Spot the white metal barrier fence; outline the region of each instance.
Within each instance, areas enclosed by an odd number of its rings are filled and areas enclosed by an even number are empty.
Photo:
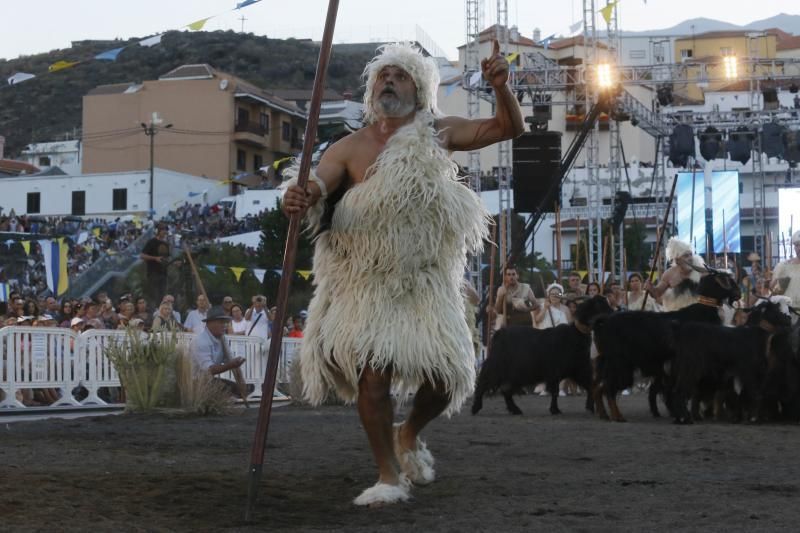
[[[60,399],[50,406],[80,406],[103,405],[107,404],[98,394],[101,388],[115,388],[121,386],[118,374],[105,353],[105,349],[109,344],[123,340],[127,332],[119,330],[90,330],[79,335],[67,328],[13,327],[0,328],[0,408],[25,408],[24,404],[17,399],[17,392],[28,389],[56,389],[60,391]],[[226,336],[232,357],[245,357],[242,369],[245,382],[255,387],[248,399],[258,400],[261,396],[261,385],[265,375],[268,352],[268,342],[259,337],[241,336]],[[291,362],[302,339],[284,338],[282,343],[277,379],[277,383],[289,383]],[[188,347],[194,338],[194,334],[178,333],[178,347]],[[84,387],[89,394],[80,401],[73,395],[80,387]],[[226,372],[219,376],[233,381],[232,372]]]

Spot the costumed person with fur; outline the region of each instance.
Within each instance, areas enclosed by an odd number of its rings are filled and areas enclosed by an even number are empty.
[[[475,361],[471,333],[465,318],[461,281],[468,252],[477,252],[488,235],[489,215],[478,198],[458,176],[449,152],[456,150],[475,150],[519,135],[525,130],[519,105],[507,85],[509,66],[495,41],[492,57],[482,61],[482,73],[496,94],[496,112],[493,118],[474,120],[441,115],[435,102],[439,79],[437,64],[408,44],[385,45],[365,69],[365,127],[333,144],[324,152],[304,191],[294,181],[286,184],[282,205],[286,215],[301,214],[315,230],[314,280],[315,286],[300,356],[304,395],[313,404],[320,404],[331,392],[356,405],[378,468],[378,482],[355,499],[354,504],[372,506],[408,500],[412,484],[427,484],[434,480],[433,457],[418,436],[421,430],[438,415],[455,413],[474,389]],[[413,404],[406,421],[393,426],[392,390],[401,398],[415,392]]]
[[[796,308],[800,308],[800,230],[794,232],[791,238],[791,242],[794,250],[794,256],[778,264],[773,271],[772,293],[789,297],[791,300],[791,305]]]
[[[701,257],[693,254],[691,245],[674,237],[669,240],[666,249],[666,258],[672,264],[662,275],[658,284],[654,286],[650,280],[645,281],[645,290],[654,298],[660,301],[664,311],[674,311],[692,305],[698,301],[697,291],[701,275],[701,271],[705,269],[705,263]]]

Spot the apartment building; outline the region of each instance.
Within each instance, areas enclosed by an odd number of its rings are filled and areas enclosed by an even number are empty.
[[[133,83],[98,86],[83,98],[83,152],[82,169],[84,174],[142,170],[151,168],[150,137],[144,128],[153,125],[153,166],[187,174],[221,180],[255,172],[278,159],[301,151],[306,119],[306,113],[295,104],[230,74],[219,71],[206,64],[180,66],[155,80]]]

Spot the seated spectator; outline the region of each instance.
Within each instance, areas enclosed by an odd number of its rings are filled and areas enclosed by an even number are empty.
[[[182,324],[181,317],[180,313],[174,309],[175,297],[170,294],[166,294],[162,299],[161,303],[168,303],[172,309],[173,318],[178,324]],[[157,308],[153,313],[153,318],[155,318],[159,313],[160,308]]]
[[[134,318],[134,304],[127,300],[123,300],[120,305],[120,312],[117,318],[117,329],[125,329],[130,325],[130,321]]]
[[[198,372],[209,372],[213,377],[233,369],[241,367],[245,360],[244,358],[231,356],[224,334],[227,324],[232,319],[224,313],[223,308],[212,308],[204,320],[206,326],[200,333],[196,335],[190,346],[189,351]],[[231,382],[224,380],[231,392],[235,394],[236,386]]]
[[[231,319],[230,330],[231,334],[240,335],[247,335],[250,322],[244,319],[244,313],[242,307],[238,304],[233,304],[230,309],[232,320]]]
[[[205,328],[204,322],[209,308],[209,303],[207,299],[204,295],[201,294],[197,296],[196,302],[197,308],[189,312],[184,323],[184,328],[187,332],[198,333]]]
[[[222,307],[224,311],[228,316],[232,316],[232,315],[231,311],[234,304],[233,298],[230,296],[224,296],[222,302]]]
[[[70,300],[66,300],[62,303],[59,315],[59,327],[66,328],[70,327],[70,322],[74,316],[73,309],[73,304]]]
[[[151,329],[154,331],[165,329],[182,331],[182,327],[179,321],[176,321],[172,306],[169,302],[162,302],[158,310],[157,314],[153,320]]]
[[[134,314],[135,317],[142,320],[148,326],[152,320],[153,314],[148,311],[147,302],[144,297],[140,297],[136,299]]]
[[[83,318],[85,323],[86,329],[105,329],[105,324],[99,316],[99,304],[93,300],[89,300],[84,303],[85,314]]]
[[[292,323],[292,327],[287,337],[290,338],[303,338],[303,320],[298,316],[293,319]]]

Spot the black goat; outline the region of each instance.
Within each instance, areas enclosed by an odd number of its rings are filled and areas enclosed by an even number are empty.
[[[625,422],[616,402],[617,394],[633,385],[635,370],[640,370],[642,376],[653,378],[648,399],[652,415],[658,417],[657,394],[664,393],[666,406],[671,409],[670,386],[665,381],[668,376],[665,369],[674,357],[675,353],[673,322],[703,322],[715,324],[721,324],[718,306],[725,302],[731,303],[739,298],[739,289],[733,278],[727,273],[711,270],[701,278],[698,291],[702,303],[697,303],[676,311],[663,313],[642,311],[617,313],[596,321],[593,327],[595,344],[597,351],[595,381],[593,391],[597,414],[602,418],[608,418],[603,401],[603,395],[608,400],[611,420]]]
[[[774,372],[778,370],[778,360],[786,355],[775,353],[773,341],[777,335],[785,335],[791,323],[789,315],[785,313],[780,304],[765,300],[757,305],[752,311],[747,325],[735,328],[703,323],[684,323],[676,326],[676,357],[674,362],[675,388],[673,394],[673,410],[676,423],[690,423],[694,420],[687,408],[687,399],[695,395],[701,385],[706,388],[710,387],[714,390],[725,390],[731,381],[741,384],[742,397],[748,400],[751,422],[761,418],[761,408],[762,388],[771,366]],[[736,411],[740,410],[743,404],[737,401]]]
[[[473,415],[482,410],[484,394],[492,394],[500,390],[504,397],[508,411],[518,416],[522,412],[513,400],[513,395],[519,393],[523,387],[544,382],[551,397],[550,414],[560,414],[557,402],[560,380],[570,378],[587,391],[591,391],[591,364],[590,359],[591,325],[596,318],[613,312],[607,301],[603,296],[596,296],[578,305],[575,315],[575,323],[541,330],[522,326],[512,326],[498,330],[493,337],[491,353],[482,366],[478,377],[471,411]],[[591,411],[594,407],[591,395],[587,394],[586,408]]]

